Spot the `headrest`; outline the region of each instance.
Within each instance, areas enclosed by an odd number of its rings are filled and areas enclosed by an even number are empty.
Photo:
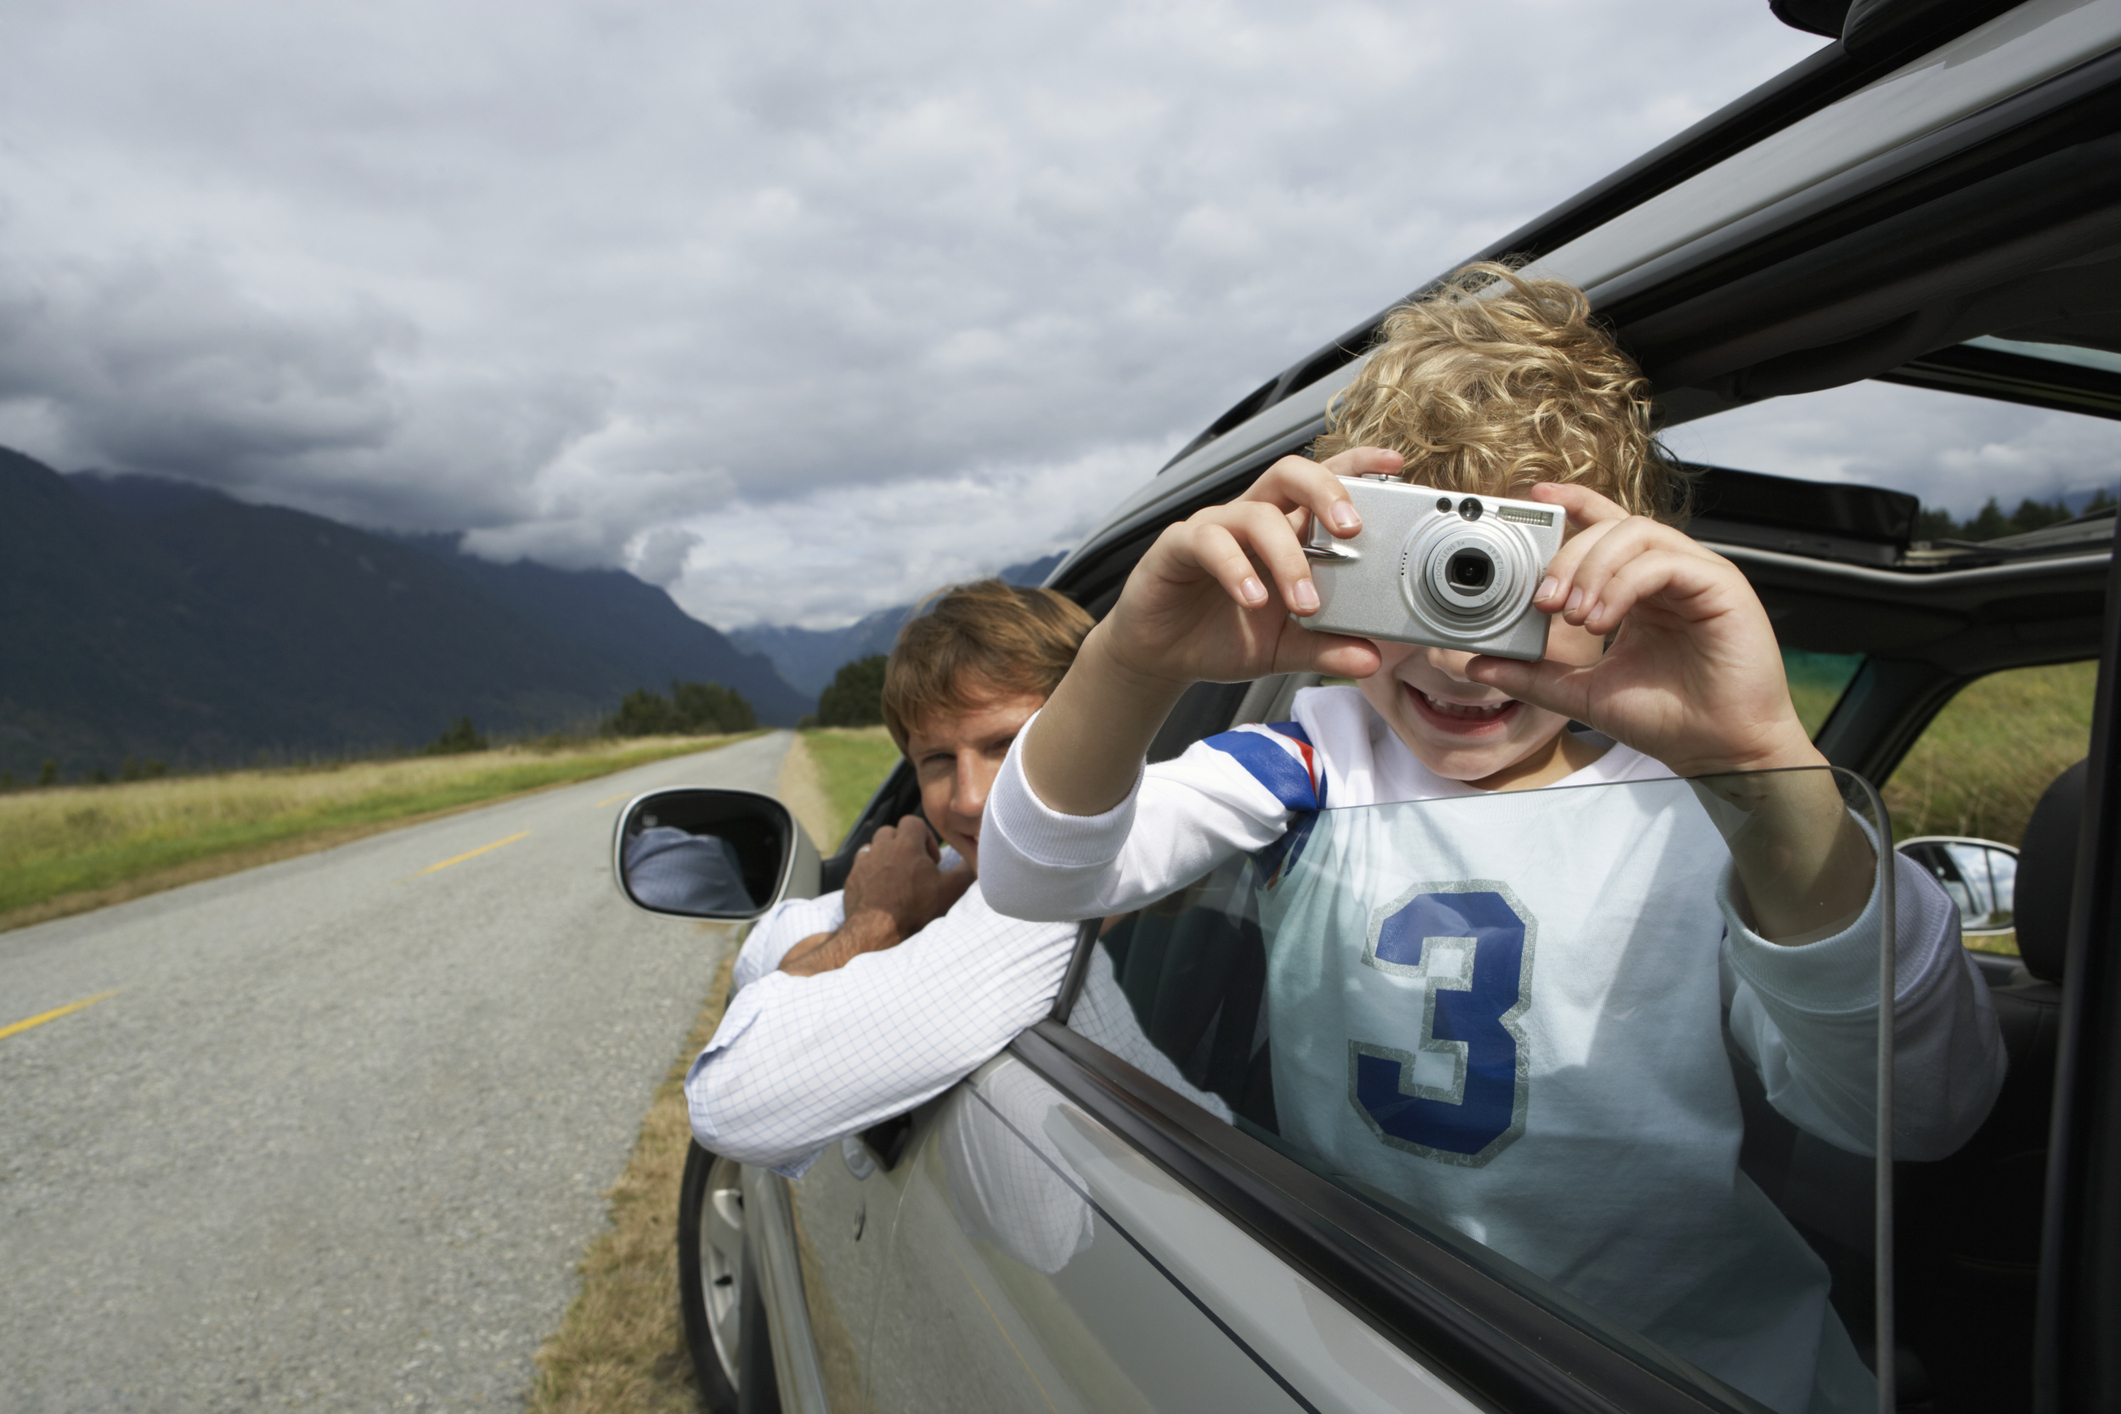
[[[2040,798],[2021,839],[2014,903],[2017,941],[2025,968],[2035,977],[2054,983],[2061,983],[2079,834],[2085,793],[2088,761],[2081,761],[2060,774]]]

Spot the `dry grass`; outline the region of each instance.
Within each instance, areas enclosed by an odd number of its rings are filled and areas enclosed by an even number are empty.
[[[334,845],[517,793],[584,780],[666,757],[707,749],[737,738],[701,737],[606,743],[547,751],[522,746],[475,753],[305,768],[237,771],[218,775],[21,791],[0,795],[0,929],[18,927]]]
[[[684,1340],[676,1272],[676,1227],[682,1174],[691,1137],[681,1082],[691,1059],[707,1043],[719,1021],[735,955],[731,946],[717,971],[705,1004],[680,1056],[657,1091],[628,1164],[608,1194],[611,1226],[593,1242],[580,1264],[581,1287],[561,1323],[533,1358],[538,1372],[527,1398],[532,1414],[696,1414],[701,1401]],[[702,923],[703,932],[728,927]]]
[[[835,852],[837,842],[843,835],[826,795],[818,768],[802,737],[798,735],[785,756],[774,792],[797,819],[821,854],[828,857]]]
[[[593,1243],[580,1264],[581,1290],[535,1359],[538,1372],[527,1402],[531,1414],[696,1414],[700,1401],[683,1335],[675,1266],[676,1219],[683,1167],[690,1136],[681,1083],[684,1072],[717,1026],[734,959],[734,948],[719,970],[698,1022],[652,1103],[628,1166],[609,1192],[611,1227]],[[881,728],[804,732],[793,746],[780,786],[784,799],[824,849],[837,842],[897,758],[896,749]],[[808,798],[789,798],[792,784]]]
[[[1938,715],[1883,788],[1897,839],[1939,834],[1971,835],[2017,845],[2037,799],[2058,773],[2087,754],[2097,666],[2092,662],[2000,672],[1970,685]]]

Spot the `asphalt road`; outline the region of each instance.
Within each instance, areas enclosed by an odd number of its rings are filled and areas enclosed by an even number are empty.
[[[703,1002],[729,930],[637,912],[618,895],[609,875],[609,834],[625,796],[678,782],[771,790],[790,739],[781,733],[500,804],[98,912],[0,936],[0,1026],[109,991],[116,995],[0,1041],[0,1405],[11,1414],[83,1410],[516,1408],[534,1375],[529,1356],[557,1324],[575,1287],[573,1266],[606,1219],[601,1193],[621,1172],[648,1104]]]

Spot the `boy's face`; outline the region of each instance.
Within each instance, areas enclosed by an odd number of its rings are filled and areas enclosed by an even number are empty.
[[[1527,769],[1537,769],[1541,778],[1531,784],[1548,784],[1555,743],[1567,724],[1564,717],[1506,697],[1496,689],[1471,682],[1462,675],[1471,653],[1378,641],[1383,661],[1379,670],[1359,683],[1361,692],[1423,764],[1439,776],[1493,789],[1518,782]],[[1595,665],[1604,650],[1602,638],[1556,617],[1550,621],[1546,658],[1579,666]]]

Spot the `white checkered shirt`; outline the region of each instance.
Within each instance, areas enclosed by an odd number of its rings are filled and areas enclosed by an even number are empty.
[[[993,912],[976,882],[947,914],[894,948],[862,955],[830,972],[802,978],[778,970],[782,958],[801,939],[837,928],[844,919],[843,894],[782,902],[760,919],[742,948],[735,971],[736,994],[714,1036],[689,1071],[685,1086],[693,1132],[701,1145],[719,1154],[799,1178],[823,1150],[843,1138],[915,1107],[963,1078],[1051,1010],[1078,933],[1073,923],[1025,923]]]

